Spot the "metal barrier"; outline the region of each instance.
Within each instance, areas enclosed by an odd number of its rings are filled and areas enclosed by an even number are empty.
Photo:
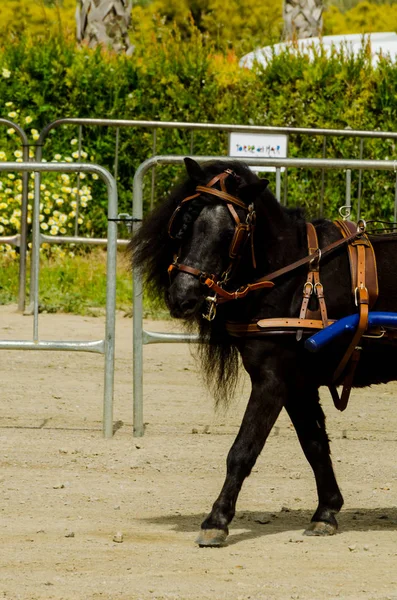
[[[324,136],[322,153],[324,159],[326,155],[326,141],[329,136],[361,138],[360,145],[360,160],[363,155],[363,146],[365,138],[397,139],[397,132],[377,132],[357,130],[335,129],[319,129],[225,124],[182,122],[165,122],[138,120],[79,118],[63,118],[51,122],[43,128],[36,143],[35,160],[41,163],[43,152],[43,146],[50,131],[58,127],[66,125],[79,125],[78,142],[78,152],[80,158],[82,149],[82,126],[114,127],[116,129],[115,144],[114,176],[117,180],[119,156],[119,128],[144,128],[153,130],[153,138],[152,153],[156,154],[157,129],[183,129],[191,131],[190,153],[193,154],[194,144],[194,131],[210,131],[260,133],[293,135]],[[57,241],[51,236],[41,236],[40,240],[49,243],[81,243],[98,245],[107,243],[107,239],[80,238],[78,234],[79,205],[77,204],[75,219],[75,235],[66,237],[58,236]],[[281,170],[276,170],[276,195],[281,201]],[[324,178],[325,171],[323,169],[322,175],[320,202],[320,213],[322,214],[325,187]],[[151,195],[151,208],[153,207],[155,180],[155,164],[152,168]],[[358,204],[360,208],[362,186],[361,177],[361,171],[359,171]],[[286,171],[284,182],[284,204],[286,201],[288,176]],[[118,240],[118,245],[126,245],[129,241],[123,240]],[[397,179],[396,182],[396,197],[395,212],[397,216]],[[40,193],[40,185],[35,186],[35,195]],[[31,296],[35,293],[33,280],[31,284]],[[25,302],[25,287],[20,302]],[[77,203],[79,202],[79,195],[77,195]],[[79,187],[79,178],[77,183]]]
[[[33,339],[29,341],[0,341],[0,349],[84,351],[105,354],[104,379],[103,432],[105,437],[110,438],[113,433],[113,403],[114,379],[115,325],[116,287],[117,229],[117,224],[114,220],[118,214],[118,202],[116,182],[111,174],[100,165],[90,164],[50,163],[24,163],[9,162],[0,164],[0,172],[12,171],[35,172],[35,188],[40,180],[38,174],[42,172],[85,172],[97,174],[106,184],[108,197],[108,231],[106,310],[106,317],[105,336],[103,340],[87,341],[39,341],[38,321],[39,309],[39,274],[40,230],[39,214],[40,202],[39,194],[35,194],[33,221],[33,241],[32,248],[33,268],[32,275],[34,283],[33,312]]]
[[[18,298],[18,310],[23,312],[25,305],[26,273],[27,232],[28,198],[28,173],[24,172],[22,178],[22,192],[21,215],[21,230],[19,235],[0,237],[0,244],[4,243],[19,246],[20,250],[19,275]],[[29,141],[25,132],[19,125],[7,119],[0,118],[0,124],[11,128],[17,133],[21,140],[22,154],[22,158],[25,163],[29,161]]]
[[[143,292],[142,281],[138,270],[134,268],[133,273],[134,287],[133,292],[133,436],[140,437],[144,435],[143,407],[143,345],[151,343],[172,342],[198,341],[198,336],[193,334],[164,333],[148,332],[143,329]],[[351,206],[350,188],[351,170],[383,170],[396,171],[396,161],[381,160],[375,161],[368,160],[336,159],[264,159],[242,158],[238,160],[252,166],[272,166],[279,170],[283,167],[288,168],[304,168],[328,170],[333,169],[346,169],[346,184],[345,205]],[[143,197],[142,190],[144,176],[153,165],[170,164],[183,164],[184,156],[156,156],[142,163],[136,171],[133,184],[133,216],[134,220],[133,229],[136,230],[143,215]],[[211,160],[230,161],[231,157],[217,156],[192,156],[196,161],[203,162]]]

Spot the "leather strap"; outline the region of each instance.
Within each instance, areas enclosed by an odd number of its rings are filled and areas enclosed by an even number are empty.
[[[268,319],[264,319],[257,322],[258,327],[263,328],[293,328],[295,329],[301,327],[305,329],[321,329],[324,327],[322,321],[318,319],[311,319],[289,318],[270,318]],[[335,321],[330,321],[331,323]]]
[[[341,397],[339,397],[336,388],[330,389],[336,408],[342,411],[347,407],[351,389],[353,384],[354,375],[360,355],[358,345],[368,325],[368,316],[369,308],[375,303],[378,296],[378,285],[375,256],[371,243],[364,233],[360,238],[351,243],[348,247],[352,286],[355,301],[359,311],[359,321],[357,329],[348,347],[333,376],[333,382],[338,380],[346,369],[345,377],[342,383],[343,387]],[[350,234],[354,226],[351,222],[337,221],[336,224],[345,238]],[[370,284],[370,291],[366,286]]]
[[[365,276],[366,284],[369,294],[369,305],[371,309],[377,300],[379,293],[377,270],[375,254],[374,249],[366,233],[363,233],[357,240],[353,240],[347,247],[348,251],[351,274],[352,292],[354,296],[357,279],[357,256],[355,249],[357,245],[365,245],[366,272]],[[357,230],[357,225],[349,221],[336,220],[334,223],[341,232],[342,236],[345,238],[351,235],[351,233]]]
[[[358,237],[362,235],[361,231],[357,230],[347,237],[339,239],[322,249],[312,254],[302,258],[261,278],[255,281],[258,283],[267,280],[272,280],[311,262],[312,261],[319,258],[321,253],[321,258],[334,251],[340,247],[349,243]]]
[[[309,269],[306,283],[304,284],[303,293],[303,298],[299,318],[303,319],[307,316],[313,319],[321,316],[324,328],[328,325],[327,312],[322,283],[321,285],[319,270],[319,261],[321,254],[318,245],[318,239],[315,227],[311,223],[307,223],[306,228],[307,228],[308,250],[309,255],[318,253],[318,258],[309,262]],[[318,311],[308,311],[308,306],[313,292],[315,292],[318,300],[320,311],[320,316]],[[297,341],[302,340],[303,330],[298,330],[296,336]]]

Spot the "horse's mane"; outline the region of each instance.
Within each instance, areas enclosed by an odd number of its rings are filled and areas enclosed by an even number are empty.
[[[167,301],[166,292],[169,286],[169,278],[167,270],[179,248],[180,241],[204,205],[206,201],[201,199],[191,205],[184,215],[176,233],[177,239],[171,239],[168,232],[168,223],[176,208],[183,199],[194,194],[197,183],[206,184],[216,175],[230,168],[237,176],[236,181],[246,185],[258,182],[258,177],[243,163],[235,161],[215,161],[201,165],[203,173],[203,180],[199,182],[185,177],[170,193],[167,199],[145,218],[140,229],[134,236],[130,245],[134,267],[141,270],[148,291],[152,298]],[[235,388],[238,377],[239,358],[235,345],[226,331],[225,323],[226,321],[225,312],[221,306],[216,318],[212,323],[204,320],[199,312],[184,323],[188,330],[198,331],[200,343],[196,347],[202,367],[201,372],[214,396],[216,404],[225,404]]]

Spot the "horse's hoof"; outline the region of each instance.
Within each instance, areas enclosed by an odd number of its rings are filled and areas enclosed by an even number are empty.
[[[327,522],[311,522],[308,528],[305,530],[304,535],[311,536],[328,536],[333,535],[337,532],[337,527]]]
[[[202,529],[199,535],[196,540],[196,543],[201,547],[221,547],[225,543],[228,534],[224,530],[212,529]]]

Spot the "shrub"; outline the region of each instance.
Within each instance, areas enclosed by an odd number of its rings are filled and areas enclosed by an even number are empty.
[[[258,65],[252,70],[239,67],[237,55],[232,51],[220,53],[192,23],[187,23],[188,36],[159,22],[156,28],[143,20],[136,28],[136,52],[129,58],[99,49],[76,48],[74,41],[55,35],[37,45],[33,39],[12,37],[0,50],[0,116],[15,120],[24,126],[33,142],[44,125],[60,117],[103,117],[168,121],[187,121],[309,127],[347,128],[394,131],[397,114],[397,67],[387,58],[382,58],[376,68],[372,65],[366,45],[355,59],[343,51],[328,58],[321,50],[311,63],[307,56],[286,52],[278,56],[265,68]],[[145,129],[135,130],[121,129],[118,180],[120,195],[120,212],[131,212],[131,192],[133,175],[137,166],[153,152],[151,132]],[[384,172],[364,174],[364,209],[367,216],[388,217],[393,214],[393,175]],[[97,236],[106,235],[106,209],[107,197],[102,183],[87,179],[90,183],[85,197],[92,196],[82,214],[82,232]],[[306,205],[312,215],[318,211],[321,173],[301,173],[295,177],[289,173],[288,204]],[[113,170],[115,131],[84,128],[82,140],[86,158]],[[67,207],[62,213],[68,215],[66,231],[73,219],[76,179],[67,184],[53,175],[42,177],[52,205],[44,223],[51,229],[57,193]],[[76,147],[70,140],[79,138],[77,127],[59,127],[49,135],[44,148],[44,158],[53,161],[57,155],[73,158]],[[3,183],[0,202],[7,202],[2,224],[8,235],[16,232],[21,178],[15,178],[12,188],[8,176],[0,178]],[[158,130],[156,154],[189,154],[191,150],[191,134],[182,130]],[[195,132],[193,153],[205,155],[226,154],[228,144],[224,133]],[[329,173],[326,177],[325,198],[325,213],[333,217],[344,200],[344,176]],[[318,157],[322,154],[322,139],[290,135],[289,156]],[[359,141],[354,139],[332,138],[327,141],[327,156],[353,158],[359,156]],[[160,201],[177,179],[181,169],[168,167],[159,169],[156,176],[156,200]],[[396,158],[393,141],[366,141],[364,149],[364,158]],[[3,128],[0,132],[0,150],[10,160],[19,149],[16,137]],[[146,211],[150,204],[150,185],[144,189]],[[357,192],[357,174],[353,174],[353,193]]]

